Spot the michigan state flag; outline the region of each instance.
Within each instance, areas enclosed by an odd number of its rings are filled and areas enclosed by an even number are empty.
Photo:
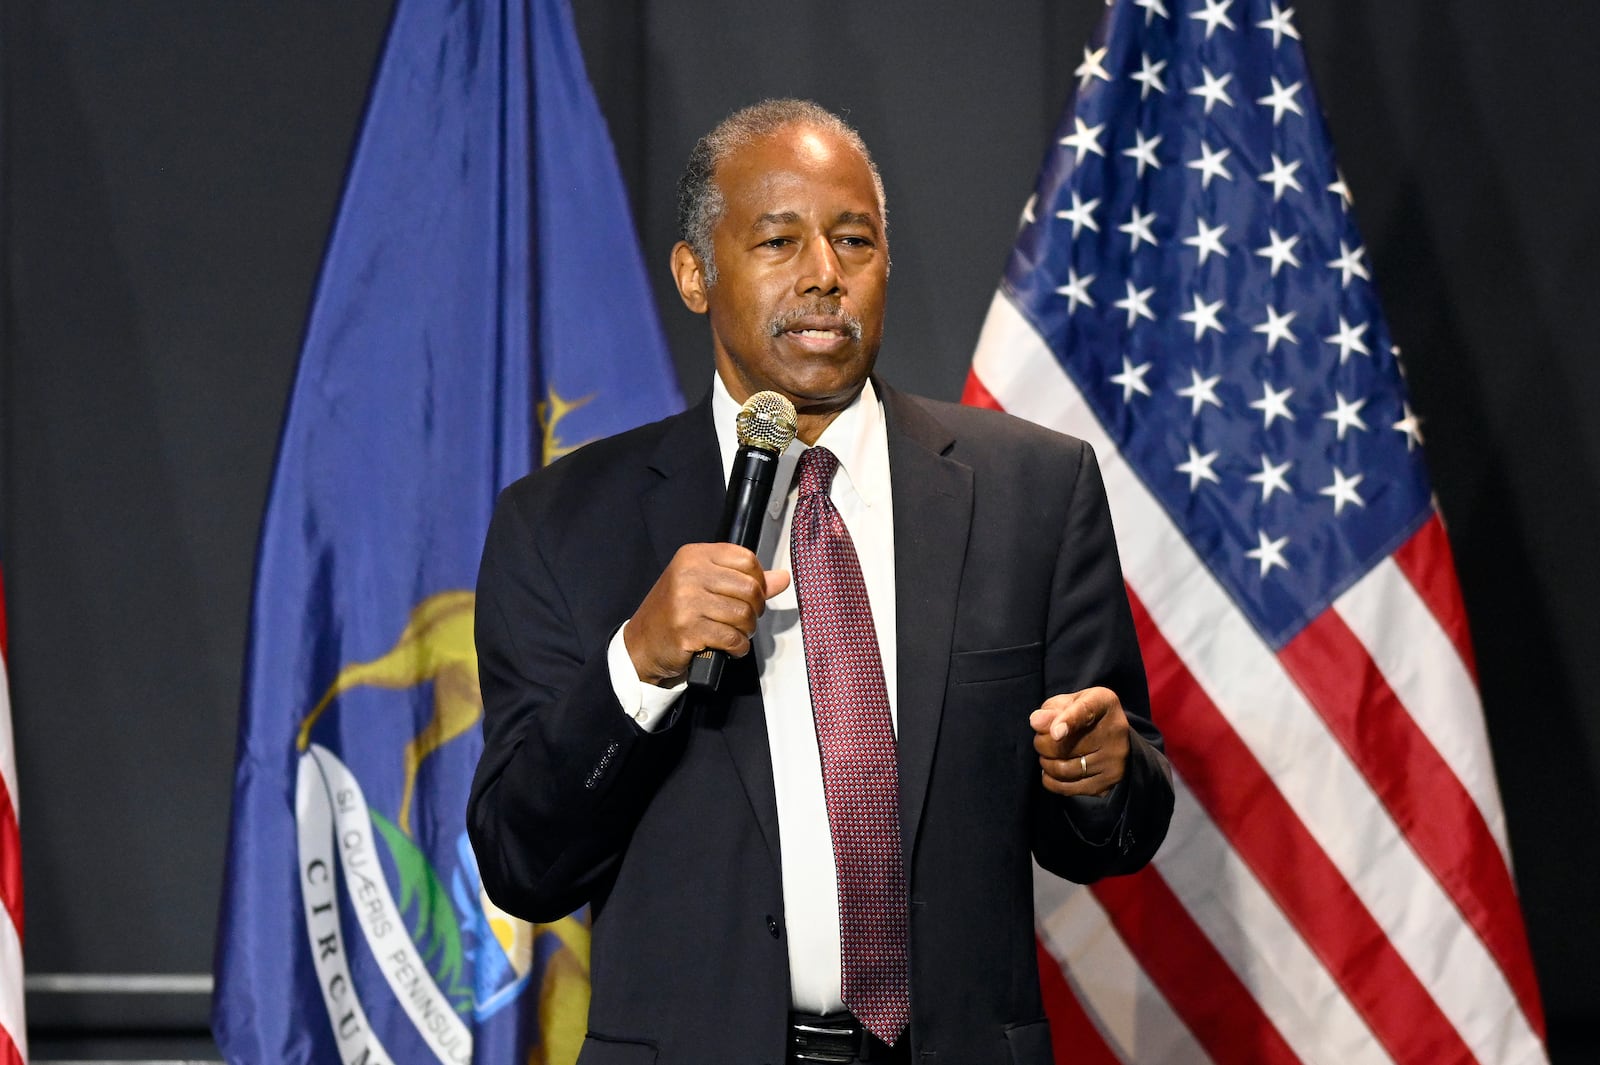
[[[581,1039],[587,1005],[587,924],[582,914],[548,926],[522,925],[485,898],[464,832],[464,805],[482,742],[471,589],[496,493],[535,464],[682,406],[650,298],[613,152],[583,67],[565,0],[399,0],[317,290],[280,446],[259,552],[216,973],[213,1032],[230,1063],[570,1063]]]

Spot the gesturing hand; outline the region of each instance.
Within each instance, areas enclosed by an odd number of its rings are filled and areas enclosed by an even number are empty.
[[[681,546],[623,630],[624,643],[639,678],[644,682],[668,687],[684,677],[693,656],[704,649],[722,650],[737,658],[746,654],[767,599],[789,586],[790,574],[782,571],[763,571],[753,551],[728,543],[703,543]]]
[[[1129,726],[1118,696],[1108,688],[1098,687],[1052,696],[1030,715],[1030,724],[1035,731],[1034,746],[1039,755],[1043,785],[1048,790],[1061,795],[1099,795],[1108,792],[1124,775],[1129,748]]]

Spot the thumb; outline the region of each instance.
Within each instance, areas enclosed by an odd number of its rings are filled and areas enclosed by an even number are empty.
[[[789,587],[793,579],[788,571],[779,570],[764,571],[765,589],[765,597],[769,599],[774,596],[780,594]]]

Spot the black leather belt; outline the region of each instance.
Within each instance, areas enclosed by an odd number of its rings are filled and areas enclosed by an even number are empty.
[[[895,1046],[889,1046],[870,1033],[849,1012],[822,1016],[795,1013],[790,1015],[788,1058],[789,1065],[846,1065],[857,1062],[875,1062],[891,1065],[910,1062],[908,1033],[902,1033]]]

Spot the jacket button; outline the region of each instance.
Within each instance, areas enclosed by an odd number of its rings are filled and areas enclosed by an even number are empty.
[[[775,917],[770,914],[766,916],[766,924],[770,935],[775,939],[780,938],[780,929]]]

